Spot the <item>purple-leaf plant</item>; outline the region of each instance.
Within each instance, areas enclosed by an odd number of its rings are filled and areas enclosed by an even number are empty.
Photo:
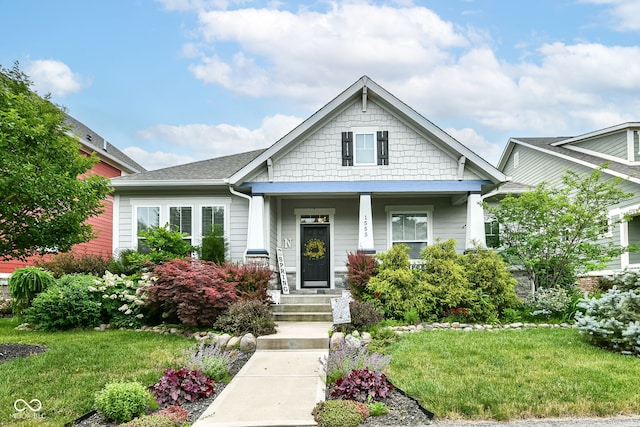
[[[208,397],[215,392],[213,380],[198,370],[191,370],[184,368],[177,371],[170,369],[166,370],[163,377],[157,383],[151,387],[157,401],[161,406],[172,405],[181,405],[186,402],[192,402],[200,398]]]
[[[395,387],[388,382],[384,373],[369,370],[367,367],[363,369],[353,370],[347,375],[337,380],[331,396],[335,398],[359,401],[360,402],[365,402],[370,399],[377,400],[384,399],[391,390]]]

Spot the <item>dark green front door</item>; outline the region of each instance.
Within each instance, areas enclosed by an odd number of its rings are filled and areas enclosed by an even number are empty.
[[[301,227],[301,255],[302,277],[301,284],[303,288],[330,288],[330,283],[329,277],[330,271],[330,254],[329,229],[330,225],[326,224],[303,224]]]

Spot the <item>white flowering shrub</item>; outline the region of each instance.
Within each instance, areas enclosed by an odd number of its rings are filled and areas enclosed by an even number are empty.
[[[626,354],[640,355],[640,291],[633,290],[622,290],[614,287],[598,298],[594,297],[581,299],[577,306],[585,311],[576,313],[576,324],[579,329],[594,345]]]
[[[570,308],[573,301],[572,292],[564,288],[553,287],[555,288],[542,288],[538,290],[532,295],[526,299],[525,303],[530,309],[530,315],[534,317],[543,317],[547,318],[558,317],[563,317]]]
[[[101,302],[103,317],[103,321],[110,324],[115,328],[135,328],[141,326],[144,322],[145,315],[144,310],[146,298],[146,291],[152,284],[154,279],[147,276],[134,280],[123,275],[112,274],[108,270],[103,277],[94,281],[95,286],[91,286],[87,289],[93,295],[93,299]]]

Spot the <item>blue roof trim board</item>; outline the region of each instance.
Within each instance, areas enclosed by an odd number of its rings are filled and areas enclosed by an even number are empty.
[[[285,194],[320,193],[346,194],[363,193],[440,193],[463,192],[480,192],[483,185],[491,184],[490,180],[471,180],[465,181],[449,180],[441,181],[331,181],[309,182],[246,182],[240,187],[250,187],[253,194],[268,194],[272,195]]]

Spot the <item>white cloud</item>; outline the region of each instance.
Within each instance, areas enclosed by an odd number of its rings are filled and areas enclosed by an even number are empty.
[[[613,23],[612,28],[619,31],[640,31],[640,22],[637,17],[640,16],[640,3],[636,0],[581,0],[585,3],[608,5],[611,6],[609,13],[613,19]]]
[[[25,72],[33,82],[35,90],[40,94],[51,93],[52,95],[61,97],[71,93],[77,92],[84,87],[89,86],[90,82],[79,75],[71,71],[70,67],[61,61],[53,60],[34,60],[26,67]]]
[[[429,9],[419,6],[394,7],[361,1],[320,3],[326,8],[285,10],[275,3],[266,8],[237,8],[229,11],[220,5],[209,7],[195,0],[187,3],[198,12],[199,27],[195,30],[199,37],[184,46],[183,53],[193,61],[189,70],[200,80],[246,96],[288,98],[314,111],[362,75],[367,75],[429,119],[449,126],[462,142],[491,160],[501,151],[486,138],[507,132],[517,136],[568,135],[584,132],[639,118],[633,116],[640,106],[640,47],[607,46],[603,44],[558,42],[535,46],[528,44],[520,57],[514,60],[498,56],[491,34],[481,28],[463,28],[443,19]],[[243,140],[242,150],[265,146],[272,141],[264,136],[266,121],[260,129],[252,130],[230,125],[154,128],[154,132],[164,138],[202,134],[207,158],[224,153],[228,144]],[[636,0],[582,0],[605,5],[612,14],[627,13],[640,6]],[[482,129],[482,136],[472,129]]]
[[[194,157],[160,151],[150,152],[139,147],[131,146],[122,150],[123,152],[148,170],[153,170],[176,165],[189,163],[195,161]]]
[[[212,46],[232,44],[238,48],[229,55],[223,56],[223,49],[215,49],[216,54],[202,57],[200,62],[192,65],[191,70],[201,80],[252,96],[276,95],[308,99],[309,95],[326,100],[327,93],[333,93],[364,74],[370,74],[373,79],[384,75],[388,79],[404,80],[409,70],[425,69],[449,61],[450,56],[446,49],[466,46],[468,42],[464,36],[455,30],[453,24],[442,20],[430,10],[422,7],[395,8],[361,3],[331,3],[328,11],[320,12],[302,8],[295,12],[273,9],[242,9],[226,11],[214,10],[199,13],[201,43]]]
[[[205,124],[169,125],[163,124],[154,126],[137,132],[136,137],[173,146],[187,148],[196,155],[197,159],[203,159],[219,157],[225,155],[265,148],[271,145],[302,122],[301,118],[279,115],[264,118],[260,128],[254,129],[226,124],[211,125]],[[178,158],[172,158],[164,153],[151,153],[159,157],[158,163],[164,162],[165,166],[178,164]],[[146,165],[143,156],[141,164]],[[138,161],[136,157],[132,157]]]
[[[477,133],[474,129],[468,128],[459,129],[447,128],[445,131],[472,151],[491,164],[496,164],[502,152],[501,146],[490,142],[483,136]]]

